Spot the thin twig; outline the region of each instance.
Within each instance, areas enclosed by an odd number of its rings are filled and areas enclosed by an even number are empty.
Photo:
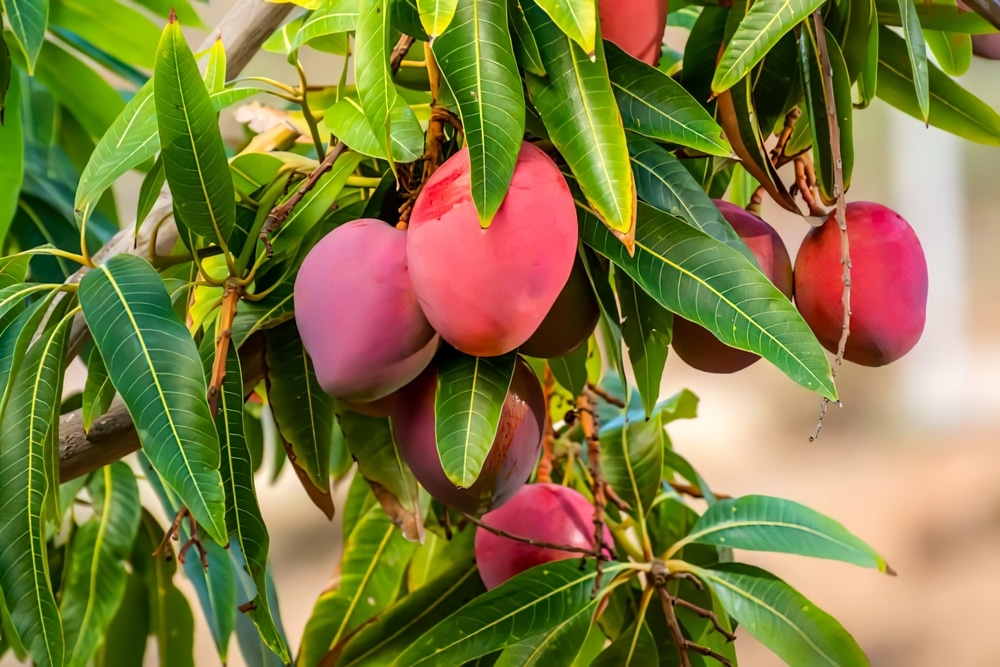
[[[713,658],[725,667],[732,667],[732,663],[724,656],[716,652],[710,648],[696,643],[689,640],[685,640],[685,649],[699,653],[704,656]]]
[[[217,331],[216,344],[216,349],[211,378],[209,383],[207,396],[210,409],[214,418],[218,413],[218,400],[226,374],[226,364],[232,332],[232,324],[234,320],[240,298],[244,289],[231,281],[227,281],[224,288]]]
[[[817,11],[811,16],[816,27],[816,37],[827,101],[826,111],[830,134],[830,139],[834,170],[834,196],[836,200],[835,217],[841,235],[841,255],[843,290],[842,298],[843,312],[843,324],[835,361],[832,367],[832,378],[836,378],[838,370],[842,364],[850,331],[851,305],[851,264],[848,231],[846,221],[846,205],[844,188],[843,167],[840,143],[841,136],[835,103],[832,76],[832,70],[821,12]],[[818,423],[815,432],[810,438],[811,442],[816,440],[819,436],[830,400],[824,397],[822,401]]]
[[[464,512],[460,512],[464,518],[475,525],[496,535],[519,542],[542,548],[547,548],[581,554],[587,557],[595,558],[599,562],[603,560],[611,560],[608,556],[602,552],[568,545],[563,545],[541,541],[513,534],[494,527],[471,515]]]
[[[674,604],[678,605],[710,621],[717,632],[725,637],[729,643],[737,639],[735,634],[725,628],[721,625],[717,615],[712,611],[701,607],[679,597],[673,597]]]
[[[542,439],[542,454],[538,465],[536,479],[538,483],[552,483],[551,473],[553,468],[553,461],[554,455],[553,446],[555,437],[551,414],[551,403],[555,381],[554,376],[547,362],[542,385],[545,410],[545,418]]]
[[[191,535],[190,537],[181,548],[178,553],[178,561],[184,565],[187,551],[193,546],[197,548],[203,569],[208,570],[207,554],[198,537],[197,530],[197,524],[193,517],[189,515],[189,520]]]
[[[391,71],[393,75],[397,74],[406,55],[415,42],[415,37],[403,34],[400,38],[391,53],[390,60]]]
[[[665,588],[658,587],[659,596],[670,633],[674,643],[678,651],[681,667],[691,667],[690,658],[687,653],[687,641],[683,634],[676,616],[671,598]]]
[[[672,482],[667,482],[674,490],[680,494],[700,499],[705,497],[701,489],[692,485],[678,482]],[[722,500],[731,498],[732,496],[725,494],[714,494],[715,498]]]
[[[592,383],[588,383],[587,388],[607,403],[623,409],[626,407],[625,402],[617,397],[611,394],[601,387]]]
[[[260,232],[260,239],[264,243],[267,256],[271,256],[273,252],[268,236],[278,229],[289,216],[299,202],[316,184],[322,175],[331,169],[338,158],[349,149],[344,142],[340,140],[320,163],[317,167],[302,183],[297,191],[285,202],[276,206],[269,212]]]
[[[182,507],[176,515],[172,523],[168,528],[159,544],[152,554],[154,556],[159,555],[166,547],[172,538],[176,539],[179,532],[182,521],[190,513],[186,507]]]
[[[772,163],[777,168],[792,135],[796,124],[802,113],[800,108],[796,106],[791,109],[786,115],[782,131],[775,146],[770,153]]]

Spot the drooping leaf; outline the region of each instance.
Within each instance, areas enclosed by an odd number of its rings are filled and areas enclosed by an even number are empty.
[[[235,253],[242,247],[245,237],[236,225],[234,188],[218,123],[218,117],[193,55],[185,40],[179,24],[174,22],[167,24],[158,47],[153,90],[157,123],[165,174],[174,200],[174,208],[180,224],[192,233],[216,241],[224,251],[231,247]]]
[[[359,667],[370,664],[390,664],[412,644],[443,619],[484,592],[484,588],[470,553],[465,559],[441,570],[435,578],[422,587],[399,600],[378,617],[376,621],[365,627],[346,644],[337,664],[343,667]]]
[[[662,664],[656,642],[647,622],[643,619],[637,619],[621,633],[592,663],[592,667],[641,667],[645,665],[655,665]],[[662,650],[669,651],[674,650],[672,646],[664,646]]]
[[[347,540],[341,565],[339,587],[320,596],[316,603],[303,635],[298,663],[305,665],[316,665],[329,651],[339,649],[341,644],[350,638],[350,633],[384,609],[394,598],[415,545],[405,540],[379,506],[373,506],[361,518]]]
[[[49,0],[3,0],[2,5],[11,29],[27,58],[29,74],[33,73],[38,56],[43,44],[48,23],[49,7]]]
[[[63,665],[65,647],[62,626],[49,577],[43,508],[49,494],[56,493],[57,479],[49,479],[46,449],[50,446],[49,431],[57,420],[63,373],[63,361],[71,317],[48,330],[33,344],[16,370],[4,364],[12,373],[0,412],[0,538],[5,547],[0,552],[0,585],[18,636],[35,663],[45,667]],[[35,326],[16,331],[24,346],[31,340]],[[28,322],[33,320],[30,309],[23,314]],[[46,307],[50,300],[44,299],[37,304]]]
[[[924,29],[923,34],[927,45],[931,50],[938,64],[945,73],[951,76],[960,76],[966,73],[971,65],[973,53],[972,48],[972,40],[970,35],[962,33],[947,32]]]
[[[358,22],[358,3],[344,0],[327,0],[304,19],[287,47],[286,53],[293,52],[311,40],[330,35],[356,30]]]
[[[631,512],[641,526],[645,526],[645,516],[651,507],[659,489],[665,443],[662,417],[658,414],[646,420],[632,422],[609,433],[602,431],[601,464],[605,477],[621,498],[631,506]]]
[[[398,94],[394,86],[389,68],[390,36],[390,0],[359,0],[359,14],[355,40],[355,80],[364,112],[383,156],[389,156],[391,114]]]
[[[220,394],[219,411],[215,421],[221,447],[221,474],[226,500],[226,524],[228,534],[239,547],[243,563],[256,588],[257,595],[249,600],[254,607],[244,613],[254,622],[264,644],[287,664],[290,660],[289,648],[274,622],[276,611],[271,609],[266,591],[267,579],[266,574],[269,537],[261,512],[255,489],[253,468],[246,438],[242,371],[235,344],[231,344],[226,361],[226,377]]]
[[[186,558],[183,564],[184,573],[196,592],[206,621],[213,638],[221,663],[226,665],[230,640],[234,630],[237,616],[237,591],[236,574],[232,561],[226,549],[213,542],[207,542],[203,545],[207,567],[202,564],[201,558],[195,557]]]
[[[417,0],[417,5],[421,22],[428,35],[432,40],[443,33],[450,25],[455,14],[458,0]]]
[[[475,482],[490,451],[499,426],[502,409],[515,367],[516,352],[497,357],[472,357],[451,348],[441,354],[438,364],[435,404],[435,423],[437,446],[444,474],[459,488],[468,488]]]
[[[645,292],[625,273],[616,270],[614,274],[622,317],[622,333],[641,398],[646,410],[646,418],[650,417],[659,396],[661,382],[673,331],[673,315]]]
[[[609,74],[625,128],[664,142],[674,143],[713,155],[728,157],[733,151],[722,135],[722,130],[701,104],[678,83],[662,71],[632,57],[607,40],[604,45]]]
[[[50,0],[49,24],[66,29],[118,60],[143,69],[152,69],[155,61],[155,45],[160,34],[156,23],[139,11],[117,0]],[[113,22],[107,19],[114,16]]]
[[[930,63],[929,68],[930,112],[927,118],[929,124],[964,138],[983,144],[1000,145],[1000,116],[991,107],[969,92]],[[918,119],[922,119],[922,114],[914,88],[914,76],[903,39],[887,28],[880,26],[878,34],[878,96],[893,106]]]
[[[822,0],[760,0],[752,5],[733,34],[722,55],[712,81],[712,91],[717,94],[727,90],[750,73],[752,68],[772,49],[783,36],[823,4]]]
[[[926,29],[975,34],[992,34],[997,30],[989,21],[973,11],[961,8],[951,3],[928,3],[918,2],[913,4],[921,25]],[[887,26],[899,26],[903,25],[898,0],[874,0],[878,23]]]
[[[622,386],[626,386],[627,382],[623,357],[623,338],[621,328],[621,318],[617,302],[610,283],[610,270],[600,264],[596,254],[591,250],[584,248],[582,256],[587,273],[595,292],[602,315],[601,324],[605,333],[604,342],[609,348],[609,354],[611,362],[617,373]]]
[[[927,121],[930,103],[929,92],[928,61],[926,51],[926,43],[923,36],[919,18],[912,0],[898,0],[902,25],[914,79],[916,95],[923,120]]]
[[[574,42],[568,38],[532,0],[522,0],[528,22],[537,41],[547,77],[542,77],[529,72],[525,76],[530,99],[538,111],[553,142],[579,181],[580,187],[602,221],[629,245],[635,230],[635,188],[628,159],[628,151],[623,124],[612,89],[605,60],[603,42],[597,40],[594,61]]]
[[[0,89],[0,112],[2,119],[0,126],[0,245],[4,242],[17,209],[24,169],[24,140],[21,122],[21,105],[19,77],[15,77],[10,80],[10,87],[6,90]],[[3,92],[6,92],[6,107],[3,101]],[[0,43],[4,43],[1,36]]]
[[[218,543],[226,544],[224,495],[219,472],[219,443],[207,402],[207,386],[197,348],[186,328],[177,318],[161,278],[145,260],[133,255],[119,255],[85,275],[79,286],[79,296],[85,317],[103,357],[113,384],[122,397],[137,427],[140,439],[156,470],[179,496],[191,513]]]
[[[589,349],[587,345],[582,345],[565,356],[549,360],[548,363],[557,382],[574,396],[579,395],[583,390],[587,381],[587,362]]]
[[[574,664],[576,659],[584,645],[584,641],[590,629],[600,598],[594,598],[582,610],[562,622],[543,632],[509,646],[503,650],[493,667],[569,667]]]
[[[392,663],[401,667],[428,664],[461,664],[501,649],[512,643],[555,627],[583,610],[591,601],[597,569],[589,559],[582,568],[578,559],[567,559],[533,567],[470,602],[426,632]],[[604,582],[610,580],[620,567],[607,564],[604,568]]]
[[[94,667],[117,667],[140,664],[145,656],[148,637],[151,631],[150,622],[150,598],[144,577],[133,571],[126,575],[124,591],[119,606],[104,635],[104,640],[98,648],[93,661]]]
[[[843,56],[852,83],[857,80],[865,64],[869,52],[873,26],[877,29],[874,0],[850,0],[847,2],[831,5],[829,14],[824,20],[824,24],[836,38]]]
[[[406,584],[411,593],[433,581],[444,570],[450,569],[454,565],[461,562],[469,564],[474,556],[474,548],[475,526],[467,526],[461,530],[453,532],[450,539],[438,536],[435,532],[428,532],[424,543],[418,546],[407,570]]]
[[[593,215],[580,208],[581,235],[587,244],[608,258],[624,271],[648,294],[669,310],[707,328],[727,345],[754,352],[770,361],[792,379],[808,389],[829,397],[836,397],[828,359],[808,326],[784,295],[746,258],[677,218],[640,204],[641,218],[634,256],[629,256]]]
[[[598,17],[597,19],[596,3],[589,0],[537,0],[539,7],[546,12],[563,33],[577,43],[586,54],[593,54],[595,50]]]
[[[507,27],[506,0],[464,0],[458,4],[451,25],[431,44],[434,56],[458,104],[470,153],[472,198],[476,206],[481,226],[488,227],[507,193],[521,147],[525,121],[524,100],[511,40]]]
[[[759,641],[790,665],[827,665],[831,666],[852,665],[867,667],[869,661],[850,634],[831,616],[817,607],[785,582],[763,570],[746,564],[726,563],[708,570],[696,569],[697,576],[710,585],[728,613]]]
[[[508,0],[509,27],[518,64],[525,70],[540,76],[545,76],[545,71],[537,43],[527,22],[521,0]],[[531,109],[526,109],[530,116]]]
[[[266,355],[267,363],[268,399],[291,462],[311,499],[330,519],[333,515],[333,503],[330,493],[329,469],[330,449],[334,416],[333,400],[320,388],[314,369],[294,323],[288,323],[268,331]]]
[[[701,12],[690,32],[683,56],[683,72],[682,83],[686,90],[700,103],[706,106],[709,111],[713,109],[711,84],[718,56],[726,35],[726,25],[730,11],[721,7],[707,6]]]
[[[800,62],[807,110],[812,131],[814,160],[817,180],[823,202],[833,204],[838,196],[835,190],[835,170],[838,159],[842,170],[843,187],[845,192],[850,186],[854,162],[853,111],[851,96],[851,83],[843,56],[832,34],[826,30],[824,37],[831,68],[833,100],[829,95],[823,70],[818,35],[813,21],[805,21],[800,36]],[[828,114],[830,108],[835,109],[840,139],[836,159],[832,146],[833,131]]]
[[[84,430],[89,431],[91,425],[96,418],[106,413],[115,395],[116,391],[111,381],[99,349],[95,345],[92,349],[87,361],[87,375],[84,386],[82,412]]]
[[[753,495],[716,502],[706,511],[688,535],[673,548],[689,543],[703,543],[757,551],[771,551],[838,560],[864,567],[876,568],[883,572],[891,572],[891,568],[877,552],[834,520],[796,502],[771,497]]]
[[[381,146],[380,139],[371,128],[358,101],[350,97],[343,97],[334,106],[327,110],[324,122],[334,135],[345,142],[355,152],[372,157],[384,157],[384,150]],[[419,122],[413,111],[401,97],[397,97],[390,113],[391,130],[390,135],[392,157],[396,162],[405,163],[413,162],[422,155],[424,135]]]
[[[69,574],[61,594],[61,609],[66,640],[66,667],[85,667],[96,651],[111,623],[125,595],[127,573],[125,566],[138,530],[140,518],[139,490],[134,473],[125,463],[115,462],[97,471],[89,485],[95,516],[79,528],[73,538]]]

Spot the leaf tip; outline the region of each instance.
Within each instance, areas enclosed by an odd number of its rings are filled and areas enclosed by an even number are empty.
[[[168,24],[175,24],[178,22],[176,12],[174,7],[171,7],[168,18]]]

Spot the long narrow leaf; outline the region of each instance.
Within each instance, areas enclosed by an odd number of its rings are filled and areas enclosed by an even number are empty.
[[[930,112],[929,79],[926,46],[920,23],[913,0],[898,0],[902,25],[912,70],[914,74],[914,86],[922,118],[926,122]]]
[[[389,156],[391,114],[398,94],[394,86],[389,68],[390,10],[390,0],[359,0],[359,15],[355,41],[355,78],[361,102],[367,119],[375,136],[383,156]]]
[[[13,32],[21,46],[27,58],[29,75],[33,71],[44,41],[48,20],[49,0],[3,0],[2,5]]]

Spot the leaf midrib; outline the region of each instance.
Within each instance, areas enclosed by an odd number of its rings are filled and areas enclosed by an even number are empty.
[[[333,639],[329,644],[328,649],[332,650],[339,642],[351,617],[353,611],[365,590],[368,582],[371,578],[381,557],[385,550],[396,529],[395,526],[390,523],[378,547],[371,557],[369,564],[359,584],[357,589],[351,597],[348,608],[345,613],[342,621]]]

